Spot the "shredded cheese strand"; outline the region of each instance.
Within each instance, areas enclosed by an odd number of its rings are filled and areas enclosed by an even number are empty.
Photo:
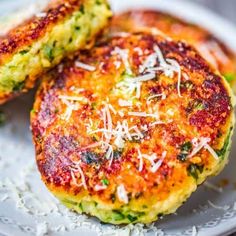
[[[203,148],[204,148],[217,160],[219,160],[219,158],[217,154],[212,147],[211,148],[209,144],[208,143],[212,140],[209,138],[200,138],[200,143],[196,143],[198,142],[194,139],[192,142],[195,147],[192,152],[189,156],[189,158],[193,157],[195,155]]]
[[[79,61],[76,61],[75,64],[76,67],[79,68],[86,69],[84,70],[91,71],[95,71],[96,69],[96,67],[83,63]]]
[[[119,185],[117,188],[117,192],[118,198],[120,201],[125,203],[126,204],[127,204],[129,200],[128,201],[128,196],[125,188],[123,184]]]
[[[129,61],[129,50],[127,49],[122,49],[118,47],[115,47],[115,48],[112,53],[113,55],[115,54],[119,55],[122,60],[123,63],[126,69],[126,72],[131,75],[132,73],[131,67]]]
[[[83,183],[81,183],[86,190],[87,190],[87,186],[85,178],[85,176],[81,167],[81,161],[77,161],[79,162],[73,162],[74,166],[72,167],[71,168],[72,173],[79,173],[81,178],[81,182]],[[73,179],[73,176],[72,177]],[[75,179],[75,176],[74,177]]]
[[[216,205],[209,200],[208,201],[209,205],[214,208],[220,210],[224,210],[225,211],[229,209],[231,207],[227,205],[224,206],[220,206]]]
[[[128,115],[132,116],[141,117],[152,117],[157,119],[160,117],[156,114],[148,114],[144,112],[128,112]]]
[[[143,156],[140,150],[141,149],[137,149],[138,155],[138,159],[140,160],[139,165],[139,169],[138,169],[140,173],[143,169]]]

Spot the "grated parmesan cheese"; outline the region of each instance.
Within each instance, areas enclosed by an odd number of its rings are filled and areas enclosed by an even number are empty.
[[[208,143],[212,140],[209,138],[205,138],[203,137],[199,139],[199,142],[198,139],[193,139],[192,142],[194,146],[194,148],[192,152],[189,156],[189,158],[193,157],[195,155],[203,148],[204,148],[217,160],[219,160],[219,157],[218,156],[212,147],[211,148],[209,144]]]
[[[44,12],[39,12],[38,14],[37,12],[35,16],[39,18],[43,18],[47,16],[48,15]]]
[[[71,167],[71,172],[72,174],[77,173],[79,173],[81,178],[81,183],[82,181],[81,185],[75,184],[78,186],[84,185],[82,186],[86,189],[87,189],[87,185],[86,183],[85,176],[82,169],[80,163],[81,165],[81,161],[77,161],[79,162],[73,162],[74,166],[73,164],[73,167]],[[75,176],[75,175],[71,177],[73,178],[74,176],[74,180],[76,181],[77,184],[77,181],[75,177]]]
[[[128,115],[132,116],[141,117],[152,117],[157,119],[160,117],[156,114],[148,114],[144,112],[128,112]]]
[[[36,236],[44,236],[48,234],[48,226],[47,222],[41,222],[43,223],[38,223],[36,226]]]
[[[156,77],[155,73],[147,73],[149,74],[145,74],[140,76],[134,77],[131,79],[129,79],[131,83],[132,80],[132,83],[145,82],[153,79],[156,78]]]
[[[207,181],[205,181],[203,185],[208,188],[213,190],[219,193],[222,193],[223,191],[223,189],[222,188],[215,185]]]
[[[161,50],[158,45],[155,45],[154,48],[154,53],[148,56],[143,65],[140,66],[139,71],[141,73],[145,72],[146,71],[153,73],[155,71],[163,71],[165,75],[166,76],[172,78],[174,77],[174,73],[177,73],[178,75],[178,80],[177,84],[178,96],[182,98],[180,90],[181,80],[182,73],[181,72],[181,68],[179,64],[176,60],[172,59],[167,59],[165,60],[164,56]],[[159,62],[159,66],[157,67],[154,66],[157,64],[157,59]]]
[[[127,204],[129,200],[128,201],[128,196],[125,188],[123,184],[119,185],[117,188],[117,192],[118,198],[120,201],[125,203],[126,204]]]
[[[161,97],[162,100],[165,100],[166,98],[166,94],[162,93],[163,94],[158,94],[149,96],[147,99],[147,104],[150,104],[152,102],[150,101],[156,98]]]
[[[161,160],[160,158],[157,162],[154,161],[158,158],[156,154],[157,153],[150,154],[152,155],[142,154],[140,150],[138,148],[137,152],[138,150],[138,157],[140,161],[139,170],[140,171],[142,171],[143,167],[143,158],[147,159],[150,163],[151,165],[151,169],[150,169],[152,173],[154,173],[158,171],[158,170],[161,166],[167,154],[167,153],[165,150],[162,154]]]
[[[115,48],[112,52],[111,54],[114,55],[119,55],[126,69],[126,72],[131,75],[132,73],[131,67],[129,61],[129,50],[127,49],[122,49],[118,47],[115,47]]]
[[[140,173],[143,169],[143,156],[140,150],[141,149],[137,149],[138,153],[138,159],[140,160],[139,165],[139,171]]]
[[[94,188],[95,191],[99,191],[107,189],[107,186],[103,185],[96,185]]]
[[[73,111],[77,111],[79,108],[79,104],[74,102],[86,102],[84,103],[88,102],[87,99],[83,98],[84,97],[73,96],[69,96],[61,95],[60,94],[59,99],[61,99],[63,103],[67,106],[66,110],[62,117],[62,119],[68,121],[70,118],[73,112]]]
[[[166,151],[162,153],[162,158],[156,163],[152,166],[151,171],[153,173],[155,173],[161,166],[166,156],[167,152]]]
[[[143,52],[141,48],[139,47],[135,47],[134,50],[134,52],[137,52],[139,56],[142,56],[143,54]]]
[[[220,206],[216,205],[209,200],[208,201],[209,205],[214,208],[220,210],[228,211],[227,210],[231,207],[226,205],[224,206]]]
[[[193,226],[192,229],[192,236],[197,236],[198,233],[197,232],[196,226]]]
[[[84,70],[91,71],[95,71],[96,69],[96,67],[83,63],[79,61],[76,61],[75,64],[76,67],[79,68],[86,69]]]
[[[106,104],[102,110],[102,111],[103,128],[98,129],[94,130],[91,130],[91,124],[87,124],[87,130],[89,134],[100,133],[102,133],[102,141],[97,143],[91,146],[98,147],[96,146],[101,145],[106,151],[106,158],[110,160],[110,166],[111,166],[113,158],[113,148],[111,144],[111,140],[113,143],[118,149],[123,149],[125,144],[126,139],[127,140],[132,141],[135,137],[135,140],[140,140],[144,138],[144,136],[142,132],[143,130],[141,126],[141,131],[137,125],[130,127],[126,119],[121,122],[119,120],[116,125],[114,124],[113,123],[111,114],[109,110],[113,108],[110,106]],[[147,127],[143,127],[146,129],[143,131],[147,130]],[[145,113],[146,117],[147,116],[149,115]],[[156,115],[151,115],[154,116],[156,119]]]
[[[212,156],[217,160],[219,160],[219,157],[218,156],[212,147],[210,147],[207,143],[205,146],[205,150],[206,148]]]
[[[236,211],[236,201],[233,206],[233,210]]]
[[[124,107],[129,107],[133,105],[132,101],[122,100],[124,99],[119,99],[118,102],[119,106]]]
[[[192,140],[193,146],[194,144],[194,149],[193,149],[191,154],[189,156],[190,158],[197,154],[205,145],[211,141],[211,139],[209,138],[200,138],[199,142],[198,143],[197,139]]]
[[[121,90],[123,94],[127,96],[127,94],[131,95],[135,92],[136,92],[136,96],[134,97],[139,98],[140,98],[141,94],[141,82],[134,82],[133,80],[129,79],[125,78],[127,79],[125,79],[117,84],[116,87],[117,88]]]

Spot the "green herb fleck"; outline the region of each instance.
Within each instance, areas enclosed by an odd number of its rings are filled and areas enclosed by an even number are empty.
[[[225,79],[229,82],[231,82],[236,79],[236,75],[234,74],[229,73],[224,75]]]
[[[24,55],[30,51],[28,50],[23,50],[19,52],[21,54],[19,55]]]
[[[178,154],[177,159],[182,162],[185,162],[187,159],[188,154],[183,153],[179,153],[181,154]]]
[[[112,203],[114,203],[116,199],[116,195],[115,194],[111,194],[110,197],[112,201]]]
[[[17,92],[21,91],[24,87],[25,83],[24,82],[20,82],[14,85],[16,86],[13,87],[13,91],[16,92]]]
[[[83,202],[79,203],[79,207],[82,212],[84,211],[83,208],[82,203]]]
[[[69,44],[72,43],[73,39],[74,38],[70,37],[68,42]]]
[[[113,158],[116,159],[120,158],[122,154],[123,151],[121,150],[114,150],[113,154]]]
[[[126,70],[122,72],[121,77],[126,79],[131,78],[132,78],[132,77],[131,73],[130,75]]]
[[[188,174],[193,177],[193,178],[197,180],[200,172],[201,174],[203,171],[204,166],[203,165],[191,164],[187,167]]]
[[[81,27],[79,26],[75,26],[75,30],[78,31],[80,31]]]
[[[63,199],[62,202],[67,205],[67,204],[76,206],[78,203],[67,199]]]
[[[100,0],[96,0],[96,5],[101,5],[102,4]]]
[[[98,103],[94,102],[91,104],[92,110],[95,110],[97,105],[97,104]]]
[[[229,147],[230,140],[231,134],[233,128],[231,128],[231,130],[228,135],[224,144],[223,148],[220,150],[216,150],[217,155],[222,158],[224,158],[225,155]]]
[[[185,81],[187,82],[182,82],[180,86],[182,87],[180,88],[185,88],[191,90],[194,86],[194,84],[190,81]]]
[[[129,214],[128,213],[127,217],[131,223],[137,220],[139,218],[137,216],[133,216]]]
[[[143,192],[137,192],[135,195],[135,199],[139,199],[143,194]]]
[[[53,52],[53,47],[49,46],[50,45],[45,45],[44,50],[44,54],[49,61],[52,61],[54,59]]]
[[[80,7],[80,11],[83,15],[85,13],[84,6],[85,5],[81,5]]]
[[[125,217],[121,212],[117,210],[113,210],[113,214],[112,214],[115,221],[119,221],[125,219]]]
[[[180,146],[181,153],[177,156],[178,160],[182,161],[182,162],[186,161],[188,155],[192,149],[192,144],[189,140],[188,142],[186,142]]]
[[[195,109],[198,110],[203,110],[205,107],[203,103],[198,103],[197,105],[196,103]]]
[[[189,152],[192,148],[192,144],[189,140],[188,142],[186,142],[182,145],[181,146],[181,151],[184,152]]]
[[[101,181],[103,185],[108,186],[109,184],[109,180],[107,179],[102,179]]]
[[[82,153],[82,158],[83,162],[87,163],[85,164],[89,164],[98,163],[99,162],[99,158],[98,154],[93,152],[87,151]]]

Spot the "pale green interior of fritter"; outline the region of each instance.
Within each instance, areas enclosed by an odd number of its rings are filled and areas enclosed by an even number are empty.
[[[62,22],[54,26],[51,31],[46,33],[43,37],[35,42],[30,46],[23,48],[10,59],[10,61],[0,67],[0,93],[9,93],[20,90],[24,87],[24,83],[29,77],[32,78],[39,75],[44,71],[59,63],[62,59],[62,58],[78,49],[85,47],[87,42],[93,38],[106,24],[111,14],[106,0],[87,0],[81,8]]]

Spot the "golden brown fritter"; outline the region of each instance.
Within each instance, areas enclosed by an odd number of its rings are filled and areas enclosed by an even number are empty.
[[[189,23],[167,13],[160,12],[151,10],[131,10],[133,11],[126,12],[119,15],[114,16],[111,26],[111,33],[116,33],[121,31],[128,32],[135,32],[149,28],[153,30],[157,29],[161,31],[165,34],[177,40],[184,40],[189,43],[195,46],[195,47],[206,60],[213,66],[220,71],[220,72],[230,83],[232,88],[236,93],[236,57],[235,53],[228,48],[218,39],[206,30],[194,24]]]
[[[79,212],[83,212],[97,217],[102,221],[117,224],[136,222],[149,223],[158,219],[160,215],[173,213],[207,177],[217,174],[227,162],[233,124],[232,94],[227,82],[211,68],[193,48],[182,42],[175,42],[159,36],[145,33],[113,38],[103,44],[98,45],[89,51],[83,51],[77,60],[67,61],[46,75],[38,92],[31,116],[31,124],[36,151],[37,164],[46,185],[65,205]]]
[[[12,29],[7,34],[0,37],[0,104],[8,100],[18,94],[26,91],[34,86],[37,77],[60,62],[64,57],[72,54],[79,49],[90,47],[95,37],[107,24],[111,14],[106,0],[52,0],[46,8],[40,13],[33,16]]]

